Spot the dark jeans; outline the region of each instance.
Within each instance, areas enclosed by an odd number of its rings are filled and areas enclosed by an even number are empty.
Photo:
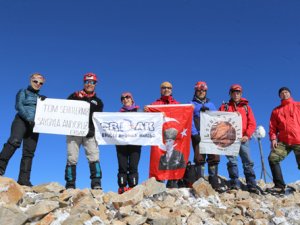
[[[141,150],[141,146],[129,145],[117,145],[116,147],[117,151],[118,165],[119,166],[118,173],[118,183],[120,187],[125,187],[127,184],[127,179],[128,181],[129,186],[135,186],[138,182],[138,166],[140,158]]]
[[[240,151],[239,152],[239,156],[241,157],[243,166],[244,173],[246,180],[247,186],[250,187],[255,187],[256,185],[256,178],[255,173],[253,168],[254,166],[253,160],[252,162],[250,155],[249,141],[246,141],[248,142],[241,143]],[[238,165],[238,157],[236,156],[226,156],[228,160],[227,167],[229,175],[232,184],[238,187],[240,186],[239,176]]]
[[[196,165],[203,165],[207,162],[209,166],[218,165],[220,161],[220,155],[212,154],[200,154],[199,143],[199,141],[195,140],[192,135],[192,143],[194,151],[194,161]]]
[[[23,149],[21,163],[20,167],[19,180],[22,184],[23,179],[25,182],[29,181],[32,161],[36,148],[39,136],[39,133],[33,133],[33,128],[24,120],[20,116],[16,115],[11,127],[11,132],[10,136],[8,140],[5,144],[0,154],[0,173],[4,174],[8,163],[10,159],[13,155],[15,153],[16,149],[20,147],[23,140]]]

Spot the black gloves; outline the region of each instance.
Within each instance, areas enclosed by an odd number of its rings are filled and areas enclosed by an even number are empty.
[[[38,97],[42,100],[40,101],[44,101],[47,97],[43,95],[41,95]]]
[[[86,138],[89,138],[94,137],[95,133],[95,132],[90,130],[86,136]]]
[[[205,111],[209,111],[209,108],[204,106],[202,107],[201,107],[200,111],[205,112]]]
[[[32,130],[34,128],[35,124],[35,122],[33,121],[28,121],[29,126]]]
[[[195,135],[192,135],[193,140],[199,143],[200,143],[201,139],[199,134]]]

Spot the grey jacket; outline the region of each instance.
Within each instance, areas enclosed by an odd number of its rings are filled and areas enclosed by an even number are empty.
[[[29,85],[27,89],[22,89],[17,93],[16,98],[15,109],[17,110],[17,114],[23,119],[27,121],[34,121],[35,113],[36,109],[37,99],[39,96],[38,91],[35,90],[30,86]]]

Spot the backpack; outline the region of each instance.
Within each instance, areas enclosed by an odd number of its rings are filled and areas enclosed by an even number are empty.
[[[195,164],[193,164],[189,161],[186,166],[185,174],[184,175],[183,180],[182,178],[185,187],[187,187],[191,188],[193,184],[197,179],[197,173],[196,169]]]

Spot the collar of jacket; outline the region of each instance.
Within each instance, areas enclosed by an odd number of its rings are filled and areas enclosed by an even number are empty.
[[[195,94],[193,97],[193,100],[191,101],[196,101],[196,102],[204,104],[210,101],[208,100],[210,99],[206,98],[202,99],[204,100],[199,99]]]
[[[239,102],[237,104],[231,99],[230,99],[229,103],[235,105],[233,104],[240,105],[248,105],[248,103],[249,103],[247,99],[243,98],[241,98]]]
[[[137,111],[138,108],[139,110],[139,106],[138,106],[133,103],[133,105],[131,106],[123,106],[120,110],[120,112],[126,112],[133,111]]]
[[[161,98],[160,99],[164,102],[168,103],[173,101],[173,99],[172,95],[168,96],[161,96]]]
[[[294,102],[293,98],[291,96],[290,98],[282,100],[281,101],[281,105],[283,105],[283,106]]]
[[[80,98],[89,97],[87,98],[93,97],[97,94],[94,92],[87,94],[89,93],[86,93],[84,89],[80,91],[77,91],[75,94],[75,95]]]
[[[27,88],[28,91],[35,93],[39,93],[39,90],[37,90],[33,89],[33,87],[29,85]]]

